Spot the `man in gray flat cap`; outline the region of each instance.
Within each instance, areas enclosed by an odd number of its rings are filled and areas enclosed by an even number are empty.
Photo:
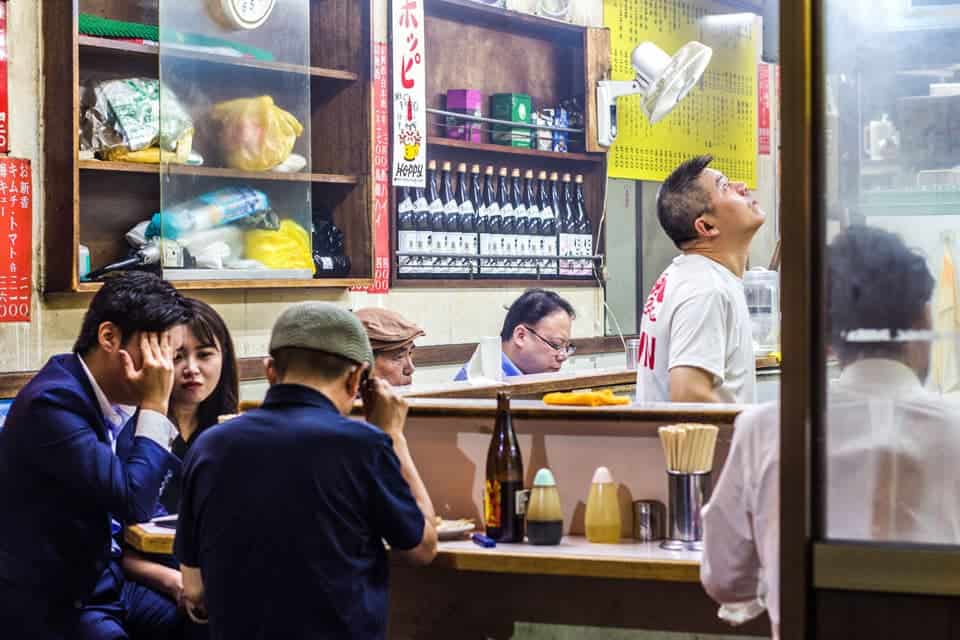
[[[329,303],[305,302],[285,310],[274,324],[266,367],[271,386],[261,407],[201,433],[184,461],[183,488],[176,545],[184,580],[184,598],[189,615],[196,620],[209,620],[212,640],[248,637],[306,638],[385,638],[388,609],[388,564],[383,539],[397,553],[416,564],[428,564],[436,554],[437,537],[433,506],[409,452],[403,431],[408,406],[383,380],[366,376],[374,357],[363,325],[353,313]],[[359,390],[362,394],[367,422],[347,417]]]

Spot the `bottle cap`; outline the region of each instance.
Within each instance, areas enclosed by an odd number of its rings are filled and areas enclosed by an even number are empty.
[[[597,468],[594,474],[592,481],[593,484],[609,484],[613,483],[612,475],[608,469],[608,468],[602,466]]]
[[[533,486],[538,487],[550,487],[556,485],[554,477],[551,471],[547,468],[540,468],[536,474],[534,479]]]
[[[562,181],[566,182],[570,182],[571,178],[571,174],[567,173],[564,173],[562,177]]]
[[[538,179],[541,180],[546,180],[547,178],[547,173],[545,170],[541,170],[538,174]]]
[[[480,168],[479,164],[473,164],[471,168],[471,173],[478,173],[480,172]]]
[[[511,172],[511,176],[514,177],[518,177],[520,176],[520,172],[519,168],[513,168]]]
[[[437,166],[437,164],[435,160],[430,160],[428,163],[428,169],[435,170]]]
[[[449,161],[444,161],[442,165],[442,170],[445,171],[450,171],[451,169],[451,162]]]
[[[509,173],[508,172],[506,167],[501,167],[499,170],[499,175],[501,176],[505,176]]]
[[[524,175],[526,179],[532,179],[534,174],[533,170],[527,169]]]
[[[458,163],[457,170],[458,173],[466,172],[466,163]]]

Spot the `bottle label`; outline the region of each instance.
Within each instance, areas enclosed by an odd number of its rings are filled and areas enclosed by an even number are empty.
[[[499,209],[502,216],[514,216],[514,210],[512,204],[506,203],[507,204],[500,205]]]
[[[425,197],[421,197],[417,199],[417,200],[413,208],[416,211],[422,211],[428,209],[428,205],[427,201]]]
[[[459,209],[460,214],[474,214],[475,210],[473,204],[470,200],[466,200],[460,204]]]
[[[500,482],[495,480],[487,480],[484,493],[484,520],[486,528],[499,528],[502,522],[501,513],[501,489]]]
[[[526,513],[530,497],[530,490],[518,490],[515,494],[515,514],[518,516],[523,517]]]
[[[521,204],[513,207],[515,215],[523,217],[527,215],[527,210],[525,205]]]
[[[398,237],[401,252],[408,253],[413,253],[417,251],[417,231],[404,230],[399,232],[399,239]]]
[[[404,199],[406,200],[401,201],[398,207],[398,213],[405,213],[410,212],[414,210],[414,206],[412,201],[408,199]]]
[[[455,200],[451,199],[446,204],[444,207],[444,212],[448,214],[459,213],[460,209],[459,205],[457,204]]]
[[[500,215],[500,209],[499,204],[495,203],[487,204],[486,211],[487,215],[491,216],[495,216]]]
[[[430,213],[433,214],[441,213],[445,210],[443,204],[439,198],[430,203],[429,208]]]

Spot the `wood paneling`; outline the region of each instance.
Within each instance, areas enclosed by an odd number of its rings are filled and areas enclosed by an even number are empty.
[[[437,567],[412,568],[395,562],[391,575],[389,637],[395,640],[424,640],[458,638],[510,638],[514,633],[514,623],[519,622],[683,632],[770,636],[766,615],[734,630],[716,617],[717,607],[697,584],[537,575],[517,575],[459,571]]]
[[[71,2],[52,2],[45,5],[43,16],[42,42],[43,126],[44,197],[43,202],[45,223],[43,227],[44,261],[41,279],[41,289],[65,290],[76,286],[77,278],[76,246],[79,239],[75,209],[79,194],[76,164],[76,138],[79,127],[79,114],[73,106],[78,104],[78,67],[74,53],[77,39],[76,17]]]

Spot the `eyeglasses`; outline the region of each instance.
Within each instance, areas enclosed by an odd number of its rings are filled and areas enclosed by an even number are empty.
[[[576,346],[569,343],[565,344],[561,343],[557,344],[548,340],[535,331],[534,329],[527,325],[522,325],[541,341],[552,349],[568,357],[573,355],[576,350]]]

